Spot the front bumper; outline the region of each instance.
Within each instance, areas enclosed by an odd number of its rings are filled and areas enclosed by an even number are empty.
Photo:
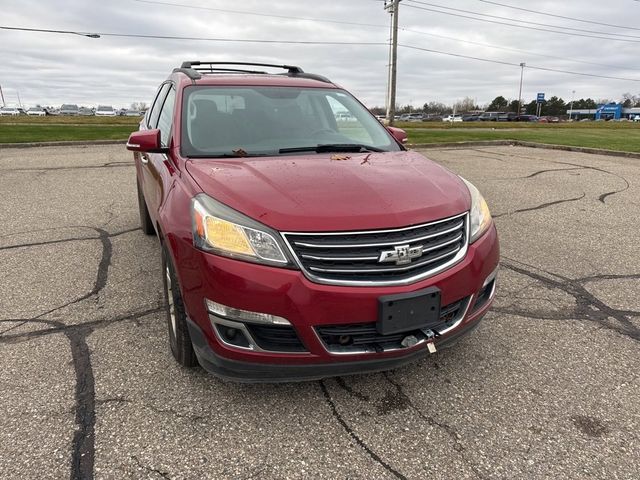
[[[244,383],[279,383],[318,380],[329,377],[380,372],[401,367],[430,355],[426,348],[415,349],[400,357],[385,357],[354,361],[343,361],[320,364],[287,365],[245,362],[228,359],[217,355],[209,345],[205,335],[195,322],[188,320],[189,331],[199,363],[205,370],[214,375],[225,380]],[[438,349],[448,348],[454,345],[462,337],[472,332],[478,326],[482,316],[479,316],[472,322],[466,324],[442,340],[435,341]]]
[[[300,271],[257,265],[208,254],[195,249],[188,238],[172,237],[169,242],[180,281],[184,301],[190,321],[190,332],[199,359],[204,368],[219,376],[237,380],[286,381],[319,378],[335,375],[383,370],[402,365],[428,354],[425,342],[412,346],[375,352],[331,352],[318,334],[317,327],[375,322],[378,314],[378,300],[379,296],[416,291],[434,286],[441,290],[441,302],[443,306],[464,300],[468,302],[462,316],[453,328],[449,329],[436,339],[436,347],[446,346],[476,326],[493,301],[493,293],[476,309],[475,302],[486,281],[496,270],[499,258],[499,246],[494,225],[485,235],[469,247],[467,254],[462,261],[444,272],[416,283],[404,286],[369,287],[324,285],[311,282]],[[235,347],[224,342],[212,324],[216,319],[210,315],[205,306],[205,299],[239,309],[270,314],[285,318],[290,322],[304,347],[303,351],[295,352],[252,350]]]

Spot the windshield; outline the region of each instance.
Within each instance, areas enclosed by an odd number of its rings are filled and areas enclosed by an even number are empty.
[[[277,87],[218,87],[196,86],[186,88],[183,104],[182,121],[182,154],[191,157],[275,155],[306,151],[352,151],[360,146],[363,151],[397,151],[401,149],[384,127],[358,102],[349,94],[342,90],[332,89]]]

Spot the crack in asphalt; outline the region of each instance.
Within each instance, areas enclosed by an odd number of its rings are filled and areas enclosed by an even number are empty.
[[[516,177],[516,178],[523,179],[531,178],[535,177],[544,173],[554,172],[567,171],[571,171],[584,169],[584,167],[580,166],[582,167],[569,168],[547,169],[537,171],[529,175],[524,176],[520,177]]]
[[[93,478],[94,474],[95,452],[95,424],[96,418],[95,405],[111,402],[126,402],[124,398],[118,397],[95,402],[95,380],[91,360],[91,354],[86,338],[93,333],[97,327],[102,327],[123,321],[137,319],[152,313],[163,311],[164,307],[127,314],[113,318],[73,325],[66,325],[58,321],[39,318],[25,319],[22,324],[30,322],[46,324],[50,327],[17,335],[0,337],[0,344],[7,343],[13,343],[18,339],[25,340],[58,333],[64,334],[69,341],[75,375],[75,418],[76,428],[72,441],[71,467],[70,480],[84,480]],[[0,320],[1,323],[11,320]]]
[[[483,153],[487,153],[495,155],[511,157],[516,157],[541,161],[562,165],[568,165],[574,167],[578,167],[574,170],[583,169],[592,170],[611,175],[620,179],[625,183],[625,187],[621,189],[608,192],[602,194],[597,198],[601,203],[605,204],[606,198],[615,194],[622,193],[630,188],[630,182],[624,177],[605,169],[588,165],[574,164],[576,163],[548,160],[543,158],[512,154],[508,155],[498,152],[483,150],[475,150]],[[534,173],[534,174],[524,177],[516,177],[519,178],[530,178],[538,174],[548,172],[573,170],[575,169],[546,169]]]
[[[362,401],[366,402],[370,400],[370,396],[357,391],[350,386],[345,381],[342,377],[336,377],[335,379],[339,387],[340,387],[344,390],[350,395]]]
[[[319,384],[326,401],[329,406],[334,417],[347,433],[373,460],[398,479],[406,480],[408,478],[394,468],[378,455],[359,437],[346,421],[342,415],[338,411],[336,405],[331,396],[327,388],[324,380],[320,380]]]
[[[61,309],[80,302],[91,297],[99,294],[102,289],[106,286],[108,274],[108,269],[111,263],[112,249],[111,238],[135,231],[140,229],[138,227],[110,233],[101,228],[86,226],[81,226],[68,228],[84,228],[93,230],[98,233],[98,237],[89,237],[85,239],[100,240],[102,244],[102,250],[100,262],[99,262],[93,288],[88,292],[72,300],[40,314],[32,318],[37,319],[43,317]],[[11,327],[0,332],[0,339],[2,339],[4,334],[22,325],[20,324]],[[12,248],[37,246],[33,244],[21,244],[23,245],[13,246]],[[66,239],[69,241],[76,241],[76,237]],[[53,243],[63,243],[60,241],[50,242]]]
[[[138,458],[137,456],[133,455],[129,458],[131,458],[135,461],[139,468],[141,468],[145,470],[150,473],[154,473],[159,475],[162,478],[166,479],[170,479],[171,478],[169,473],[155,468],[153,468],[143,464]]]
[[[8,172],[40,172],[57,171],[74,170],[91,169],[135,167],[134,162],[109,162],[104,164],[98,165],[63,166],[59,167],[30,167],[7,169],[0,169],[0,174]]]
[[[132,314],[128,314],[121,318],[113,318],[73,325],[66,325],[61,322],[42,318],[51,313],[94,296],[98,296],[107,283],[113,252],[111,238],[137,230],[137,228],[111,233],[99,227],[81,226],[95,231],[99,235],[90,239],[100,240],[102,247],[101,257],[97,267],[96,276],[91,290],[78,298],[44,312],[33,318],[26,319],[0,333],[0,344],[4,343],[22,341],[41,336],[56,333],[63,333],[69,341],[75,375],[75,418],[76,428],[72,441],[71,467],[70,480],[92,479],[94,475],[95,453],[95,422],[96,418],[95,407],[95,380],[91,360],[91,353],[86,339],[97,326],[135,318],[162,310],[162,306]],[[6,335],[6,333],[27,323],[45,323],[49,328],[13,335]],[[77,241],[76,237],[66,239],[68,241]],[[25,247],[34,245],[24,243]],[[4,324],[7,320],[0,320]]]
[[[609,275],[596,275],[575,279],[571,279],[507,257],[502,256],[501,263],[502,267],[540,282],[547,288],[561,290],[575,299],[575,306],[568,306],[557,312],[547,312],[511,306],[506,307],[494,306],[493,311],[522,317],[549,320],[587,320],[598,324],[603,328],[614,331],[626,337],[636,341],[640,341],[640,328],[633,323],[629,317],[637,312],[617,309],[608,305],[586,289],[583,284],[602,278],[606,279]],[[618,277],[638,278],[640,275],[632,274]]]
[[[600,195],[598,199],[601,203],[605,204],[605,199],[610,196],[615,194],[624,192],[630,188],[630,183],[627,179],[622,176],[601,168],[590,166],[586,166],[578,164],[567,162],[553,161],[552,163],[574,166],[575,167],[580,167],[581,169],[585,169],[592,170],[608,174],[618,178],[625,182],[625,187],[619,190],[610,191]]]
[[[54,334],[72,332],[86,328],[90,328],[94,330],[105,328],[113,324],[129,321],[135,321],[155,313],[160,313],[165,311],[164,305],[133,312],[128,312],[115,317],[106,318],[83,322],[83,323],[67,325],[60,322],[55,326],[21,333],[9,334],[0,337],[0,344],[9,344],[18,343]],[[52,321],[38,318],[33,318],[29,319],[0,319],[0,323],[13,322],[20,322],[24,324],[31,322],[39,322]]]
[[[96,240],[101,239],[100,235],[96,236],[84,237],[71,237],[41,242],[37,242],[0,246],[0,251],[21,248],[25,248],[70,242]],[[140,227],[136,227],[112,233],[108,233],[108,237],[111,238],[135,231],[140,230]],[[65,228],[84,228],[96,230],[94,227],[83,226],[79,227],[62,227]],[[20,232],[22,233],[12,235],[26,234],[31,232]],[[5,235],[6,237],[11,235]]]
[[[586,193],[584,193],[578,197],[548,202],[532,207],[525,208],[499,214],[493,216],[493,218],[499,218],[505,216],[509,216],[520,213],[538,210],[544,209],[548,207],[564,203],[572,202],[581,200],[586,197]]]
[[[395,387],[398,394],[404,399],[406,403],[419,417],[430,425],[438,428],[445,432],[453,442],[454,446],[454,450],[458,452],[466,465],[475,473],[477,477],[483,480],[487,478],[466,455],[466,450],[461,441],[461,436],[454,427],[446,423],[440,422],[433,417],[425,414],[414,404],[410,396],[406,394],[403,388],[399,383],[395,381],[389,376],[388,372],[384,372],[383,375],[388,382]]]

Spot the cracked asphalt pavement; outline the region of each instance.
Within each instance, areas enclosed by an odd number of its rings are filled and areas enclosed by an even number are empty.
[[[638,479],[640,468],[640,252],[637,241],[640,212],[640,167],[639,160],[517,147],[427,150],[424,154],[474,182],[487,197],[501,235],[502,259],[495,305],[477,330],[454,347],[396,371],[297,384],[241,385],[223,382],[199,370],[183,370],[172,360],[166,338],[158,242],[139,231],[133,163],[122,145],[0,150],[0,478],[175,478],[488,479],[599,478]]]

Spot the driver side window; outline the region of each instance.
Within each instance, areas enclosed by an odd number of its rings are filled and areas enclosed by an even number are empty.
[[[175,88],[170,88],[163,105],[159,117],[157,127],[160,131],[161,146],[168,147],[169,140],[172,124],[175,99]]]

